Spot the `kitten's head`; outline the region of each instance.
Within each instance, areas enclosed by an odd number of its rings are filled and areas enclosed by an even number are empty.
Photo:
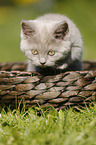
[[[68,26],[67,22],[63,21],[55,21],[53,22],[37,20],[28,20],[30,21],[25,20],[21,22],[21,49],[27,58],[31,60],[33,65],[37,66],[46,67],[53,66],[57,68],[59,68],[58,61],[59,60],[66,58],[66,56],[70,51],[70,46],[69,35]]]

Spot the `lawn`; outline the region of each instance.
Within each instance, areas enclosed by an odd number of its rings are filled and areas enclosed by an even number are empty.
[[[38,108],[34,109],[30,108],[26,111],[22,110],[20,113],[19,109],[11,111],[10,109],[7,113],[4,109],[1,111],[0,120],[0,145],[96,145],[96,104],[94,107],[90,106],[89,108],[85,107],[85,109],[81,110],[82,109],[75,110],[71,108],[70,108],[66,110],[61,110],[57,111],[53,108],[42,109]],[[39,115],[38,113],[39,110]]]

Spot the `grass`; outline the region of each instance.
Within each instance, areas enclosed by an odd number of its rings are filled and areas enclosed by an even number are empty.
[[[0,123],[0,145],[95,145],[96,143],[96,105],[93,106],[95,107],[90,106],[90,107],[83,110],[80,109],[77,111],[71,108],[67,110],[63,110],[57,111],[53,108],[49,108],[41,110],[38,107],[35,111],[31,108],[30,108],[26,111],[22,110],[20,113],[19,109],[11,111],[10,109],[7,113],[3,108],[1,112]],[[38,108],[42,115],[38,114]]]

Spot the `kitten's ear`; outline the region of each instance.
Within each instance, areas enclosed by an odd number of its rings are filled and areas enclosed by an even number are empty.
[[[56,39],[63,39],[66,34],[67,34],[69,30],[68,29],[68,24],[65,22],[61,22],[59,26],[58,25],[55,31],[54,36]]]
[[[21,27],[24,35],[27,37],[31,37],[34,32],[34,31],[30,25],[29,25],[28,21],[24,20],[21,22]]]

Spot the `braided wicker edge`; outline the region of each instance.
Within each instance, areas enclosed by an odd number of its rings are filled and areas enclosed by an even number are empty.
[[[39,106],[43,107],[48,106],[52,106],[56,108],[57,109],[64,108],[70,106],[78,107],[86,105],[91,103],[96,100],[96,70],[93,70],[89,71],[78,71],[72,72],[72,71],[53,76],[46,76],[44,77],[37,73],[26,72],[18,71],[0,71],[0,105],[2,106],[6,105],[11,107],[9,108],[15,108],[16,104],[20,104],[22,107],[25,102],[26,106],[26,107],[35,106]]]

